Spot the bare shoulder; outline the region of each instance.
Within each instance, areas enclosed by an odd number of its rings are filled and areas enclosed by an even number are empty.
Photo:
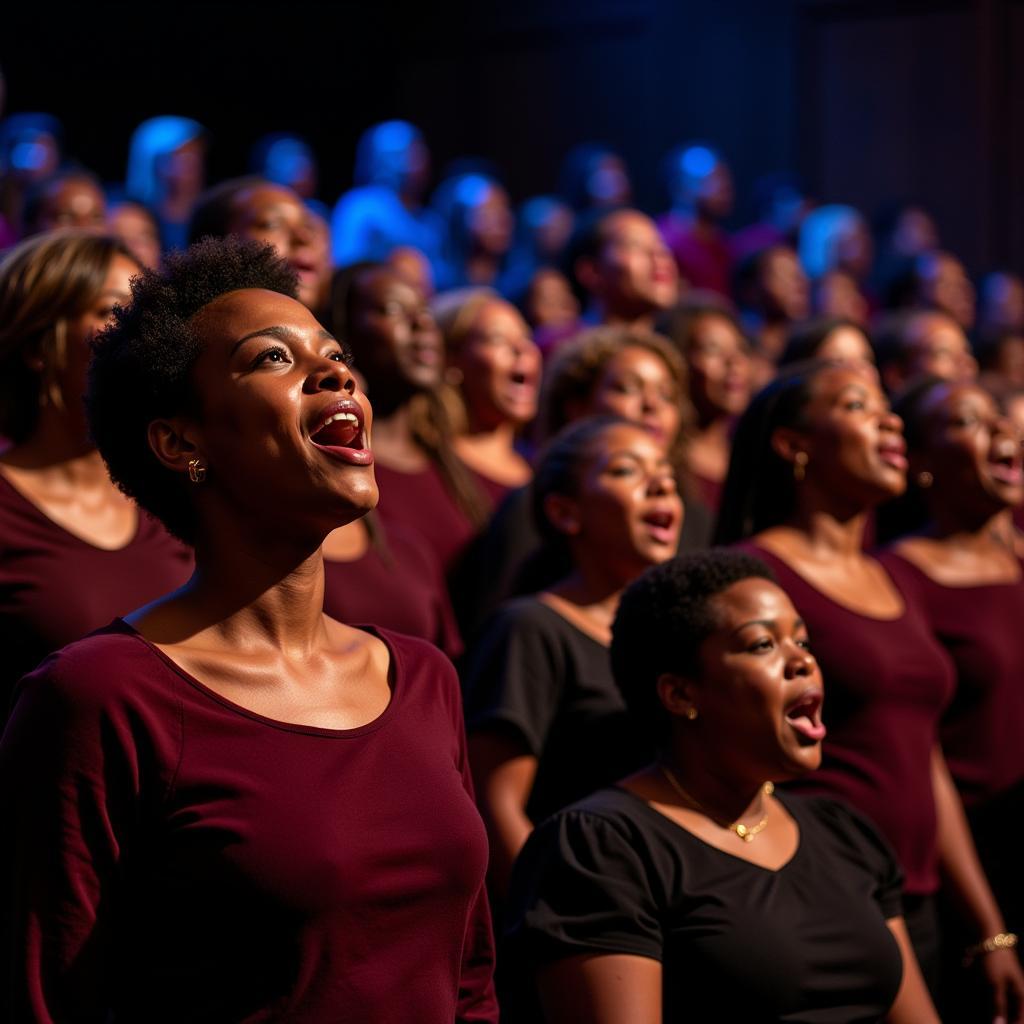
[[[936,539],[925,537],[908,537],[900,540],[891,547],[892,552],[918,569],[928,577],[935,578],[935,571],[950,561],[949,547]]]

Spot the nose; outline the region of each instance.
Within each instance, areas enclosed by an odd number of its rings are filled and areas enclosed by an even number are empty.
[[[669,469],[660,469],[649,478],[647,492],[648,496],[658,496],[672,494],[676,492],[677,488],[676,480],[673,472]]]
[[[883,413],[880,422],[880,428],[903,435],[904,424],[902,418],[890,409],[886,409]]]
[[[816,661],[813,654],[806,648],[798,645],[794,640],[792,644],[792,650],[786,666],[787,678],[793,678],[812,675],[816,668]]]
[[[311,371],[306,380],[304,390],[308,393],[323,391],[343,392],[351,396],[355,392],[357,385],[355,378],[346,363],[338,360],[324,358],[319,360],[317,366]]]

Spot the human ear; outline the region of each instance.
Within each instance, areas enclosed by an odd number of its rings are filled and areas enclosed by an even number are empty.
[[[674,718],[681,718],[693,721],[699,716],[699,704],[696,687],[691,679],[678,673],[662,673],[658,678],[656,687],[659,699],[666,711]]]
[[[774,430],[771,436],[770,443],[772,451],[785,461],[791,464],[798,463],[801,453],[804,457],[804,464],[806,464],[811,445],[806,435],[792,428],[779,427]]]
[[[198,430],[191,421],[178,417],[151,421],[147,429],[147,440],[152,451],[161,464],[172,471],[184,474],[189,472],[189,463],[198,459],[205,465],[205,461]]]
[[[564,495],[556,494],[550,494],[544,500],[543,505],[545,516],[558,531],[568,536],[574,536],[579,534],[581,527],[579,508],[579,504],[576,500]]]

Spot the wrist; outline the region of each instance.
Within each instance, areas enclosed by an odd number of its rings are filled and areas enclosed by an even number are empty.
[[[1011,932],[1000,931],[989,936],[964,950],[963,966],[968,967],[978,958],[1003,949],[1010,950],[1014,949],[1018,943],[1018,936]]]

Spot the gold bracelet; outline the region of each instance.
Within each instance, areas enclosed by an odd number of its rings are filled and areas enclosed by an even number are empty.
[[[1003,949],[1014,949],[1018,943],[1018,937],[1015,933],[1003,932],[987,938],[965,950],[963,965],[968,968],[978,957]]]

